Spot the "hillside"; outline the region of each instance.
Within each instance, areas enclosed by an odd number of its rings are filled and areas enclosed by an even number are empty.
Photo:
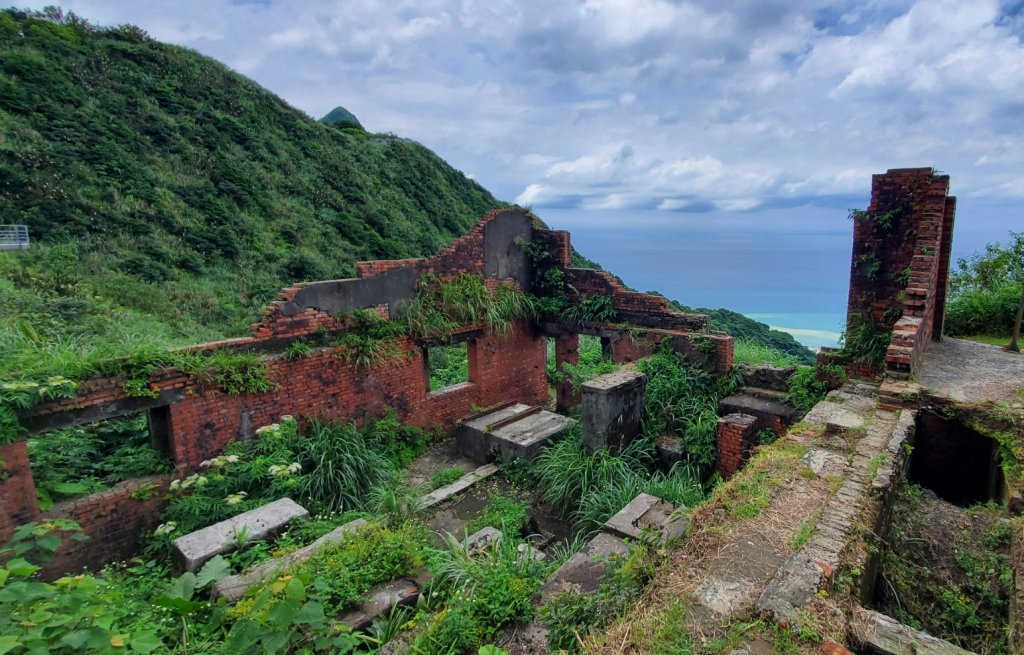
[[[136,27],[96,28],[72,16],[58,21],[7,9],[0,17],[0,223],[27,223],[35,246],[25,253],[0,257],[0,349],[8,352],[25,338],[77,340],[76,348],[142,338],[164,343],[242,334],[260,309],[283,286],[297,281],[352,276],[357,259],[417,257],[435,252],[501,202],[420,144],[391,135],[377,135],[315,121],[249,80],[192,51],[154,41]]]

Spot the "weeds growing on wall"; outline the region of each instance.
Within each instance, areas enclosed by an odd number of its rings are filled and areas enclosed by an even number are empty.
[[[892,335],[891,329],[885,330],[878,326],[868,317],[855,314],[849,317],[846,327],[841,338],[842,349],[838,352],[840,357],[850,361],[876,365],[880,365],[884,363]]]
[[[126,418],[116,419],[53,431],[27,441],[34,482],[41,509],[45,511],[63,499],[103,490],[121,481],[173,470],[173,463],[168,456],[155,450],[151,445],[146,416],[144,414]]]
[[[435,275],[425,275],[421,277],[416,297],[403,312],[400,318],[404,323],[409,335],[420,341],[444,341],[460,326],[483,324],[494,332],[501,334],[509,331],[516,320],[535,316],[535,309],[530,298],[516,287],[510,284],[500,284],[493,293],[485,285],[483,276],[463,274],[450,279]]]

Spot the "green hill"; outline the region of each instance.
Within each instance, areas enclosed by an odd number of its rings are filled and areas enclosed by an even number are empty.
[[[296,281],[352,276],[356,260],[414,257],[434,253],[501,202],[420,144],[391,135],[377,135],[314,120],[220,63],[186,49],[157,42],[135,27],[96,28],[73,16],[52,20],[32,12],[0,11],[0,223],[27,224],[35,245],[23,254],[0,254],[0,352],[0,370],[12,370],[11,349],[50,341],[85,350],[150,339],[162,344],[239,334],[281,287]]]

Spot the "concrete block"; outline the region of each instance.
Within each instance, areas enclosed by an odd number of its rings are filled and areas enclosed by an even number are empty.
[[[488,464],[474,470],[448,485],[439,488],[425,495],[420,509],[426,509],[437,505],[467,489],[478,482],[491,476],[499,471],[498,465]]]
[[[500,543],[503,539],[503,534],[496,528],[488,526],[468,536],[465,541],[466,549],[469,553],[487,548],[496,543]]]
[[[624,448],[641,433],[647,377],[642,373],[630,370],[621,370],[594,378],[582,385],[583,402],[584,446],[592,452],[606,447],[614,451]]]
[[[240,537],[244,534],[243,542],[257,541],[281,530],[290,521],[297,518],[308,518],[308,511],[289,498],[284,498],[178,538],[172,543],[174,560],[182,570],[194,572],[199,570],[206,562],[217,555],[232,551],[237,548]]]
[[[368,523],[365,519],[360,518],[342,525],[308,545],[300,549],[251,568],[243,573],[225,577],[215,583],[212,590],[212,598],[224,597],[233,603],[241,599],[250,588],[308,560],[323,547],[341,542],[346,534],[356,531]]]
[[[340,623],[355,630],[363,630],[369,627],[376,617],[390,613],[394,607],[414,603],[417,599],[424,583],[428,578],[425,573],[417,577],[408,577],[390,581],[377,585],[369,590],[366,595],[367,600],[359,605],[345,612],[337,618]]]
[[[519,403],[467,420],[456,430],[456,446],[459,453],[477,463],[487,463],[497,455],[508,458],[532,459],[543,447],[561,436],[574,421],[562,415]]]
[[[672,520],[671,516],[676,509],[675,505],[652,495],[641,493],[605,523],[604,530],[614,535],[635,540],[654,537],[663,542],[682,536],[688,527],[689,521],[685,516]]]
[[[634,546],[613,535],[600,533],[585,546],[562,565],[543,585],[541,591],[541,604],[546,603],[562,592],[583,593],[592,593],[596,591],[600,580],[607,570],[608,564],[614,556],[625,557],[630,553]]]

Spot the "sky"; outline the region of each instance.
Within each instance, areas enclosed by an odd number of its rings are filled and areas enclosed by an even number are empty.
[[[415,2],[364,0],[66,0],[62,6],[99,25],[137,24],[155,38],[186,46],[224,62],[315,118],[342,104],[371,131],[394,133],[420,141],[502,199],[532,207],[543,218],[547,209],[579,228],[597,215],[649,216],[654,222],[737,213],[753,216],[782,208],[821,208],[822,220],[844,221],[847,208],[867,205],[871,175],[889,168],[931,166],[952,176],[952,192],[960,198],[957,228],[961,255],[1024,227],[1024,0],[908,0],[845,2],[806,0],[665,1],[659,0],[419,0]],[[36,9],[54,0],[28,3]]]

